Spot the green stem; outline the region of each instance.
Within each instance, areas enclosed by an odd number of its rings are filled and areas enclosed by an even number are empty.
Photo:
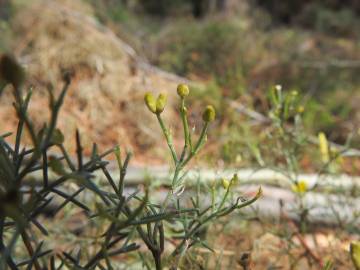
[[[180,172],[189,161],[196,155],[204,141],[207,132],[208,126],[208,122],[205,122],[202,131],[195,147],[190,153],[186,159],[176,162],[176,166],[172,182],[171,190],[169,190],[164,202],[162,206],[162,211],[167,207],[171,196],[171,191],[172,193],[174,189],[177,184]]]
[[[198,152],[203,144],[206,137],[208,127],[209,123],[210,122],[205,122],[205,123],[202,130],[199,138],[194,148],[186,159],[183,161],[182,166],[184,167]]]
[[[30,241],[30,239],[25,229],[21,232],[22,239],[28,252],[30,257],[34,257],[34,251]],[[41,270],[42,268],[39,263],[37,259],[35,257],[34,259],[34,268],[37,270]]]
[[[167,143],[172,155],[175,165],[178,163],[178,160],[175,149],[174,148],[171,136],[169,130],[166,128],[164,123],[160,115],[161,114],[156,114],[158,120],[161,128],[163,132],[166,139]]]
[[[182,101],[180,111],[183,126],[184,130],[184,140],[185,142],[184,147],[180,160],[183,160],[185,156],[187,149],[189,146],[191,151],[193,150],[192,147],[191,136],[189,131],[189,127],[187,117],[186,109],[184,99],[182,99]]]
[[[13,259],[10,254],[11,252],[11,248],[12,244],[11,243],[14,242],[14,239],[10,241],[10,244],[6,247],[3,240],[4,236],[4,228],[5,216],[1,215],[0,216],[0,254],[2,255],[0,258],[0,269],[7,268],[3,265],[6,263],[9,267],[12,270],[18,270],[18,268],[15,263]],[[13,237],[15,236],[17,239],[17,233],[14,234]]]
[[[162,254],[158,251],[154,251],[153,254],[153,255],[155,262],[156,270],[162,270],[161,255]]]
[[[223,206],[228,196],[231,184],[230,184],[226,191],[225,195],[224,195],[220,204],[219,205],[218,210],[222,210],[221,209]]]
[[[178,164],[175,169],[175,172],[172,181],[172,185],[170,190],[168,191],[166,196],[165,199],[162,204],[161,211],[163,213],[167,207],[168,205],[173,191],[176,183],[177,181],[182,167]]]

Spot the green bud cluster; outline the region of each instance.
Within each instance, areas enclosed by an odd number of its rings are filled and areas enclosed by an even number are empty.
[[[234,174],[232,178],[229,180],[225,178],[222,178],[221,181],[221,185],[222,185],[224,189],[228,189],[231,186],[235,185],[239,182],[238,175],[236,174]]]

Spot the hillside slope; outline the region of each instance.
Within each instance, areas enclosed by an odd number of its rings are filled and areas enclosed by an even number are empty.
[[[17,35],[16,46],[14,50],[16,55],[26,67],[29,84],[33,85],[34,96],[30,108],[31,113],[36,116],[36,124],[40,126],[48,115],[47,106],[48,99],[45,88],[53,88],[58,91],[62,86],[61,77],[64,70],[71,70],[74,74],[74,78],[60,116],[59,126],[64,130],[68,147],[73,148],[75,128],[79,128],[84,138],[84,146],[89,150],[92,142],[97,142],[101,149],[112,146],[116,144],[133,149],[138,161],[151,157],[161,157],[163,152],[154,152],[153,149],[161,149],[162,142],[159,138],[160,132],[154,116],[148,113],[143,103],[143,96],[145,91],[161,92],[169,92],[169,109],[165,117],[173,119],[175,111],[173,106],[176,86],[183,79],[155,68],[138,58],[134,51],[117,37],[113,32],[101,25],[94,19],[92,8],[80,0],[72,1],[43,1],[33,2],[20,12],[15,19],[14,25]],[[0,101],[2,110],[0,111],[1,129],[14,131],[16,124],[13,117],[14,111],[8,96]],[[176,130],[177,124],[172,121],[172,126]]]

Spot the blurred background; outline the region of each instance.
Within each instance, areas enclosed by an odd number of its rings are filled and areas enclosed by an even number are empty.
[[[248,151],[249,137],[254,145],[264,143],[263,132],[267,125],[261,122],[261,115],[266,117],[269,109],[268,88],[278,84],[286,91],[298,91],[302,99],[304,128],[311,135],[323,131],[329,140],[342,145],[350,142],[351,147],[359,147],[360,104],[360,2],[356,0],[294,0],[290,1],[270,0],[68,0],[48,1],[44,0],[0,0],[0,51],[10,52],[18,56],[28,71],[29,85],[33,85],[39,97],[31,110],[37,114],[39,123],[46,117],[45,108],[46,97],[43,93],[46,88],[60,88],[62,71],[71,69],[75,77],[63,114],[66,122],[59,123],[71,137],[76,126],[87,133],[88,145],[94,140],[104,147],[119,143],[134,149],[137,162],[161,163],[168,156],[159,147],[159,141],[153,130],[158,130],[155,120],[145,112],[142,99],[144,91],[168,91],[172,106],[167,113],[168,120],[174,118],[176,105],[171,102],[178,82],[186,82],[192,86],[192,126],[197,130],[197,120],[203,104],[210,103],[216,106],[219,117],[210,139],[214,142],[204,155],[208,157],[207,162],[231,164],[249,165],[254,159]],[[13,127],[10,116],[13,110],[4,99],[0,114],[2,126]],[[356,162],[344,166],[348,173],[356,173],[360,167]],[[175,138],[182,133],[176,120],[172,121]],[[303,168],[311,170],[311,162],[305,158],[303,162]]]
[[[12,53],[25,68],[27,76],[26,87],[34,92],[28,111],[37,129],[42,128],[44,122],[49,116],[48,90],[59,93],[63,85],[63,74],[68,71],[73,77],[60,114],[58,126],[65,135],[65,147],[75,155],[75,130],[79,128],[85,153],[90,156],[93,142],[98,143],[100,153],[118,144],[123,148],[134,152],[129,172],[147,179],[154,191],[162,190],[165,185],[158,175],[149,176],[148,172],[169,172],[165,165],[172,162],[156,118],[147,109],[144,103],[144,92],[167,92],[168,103],[162,116],[173,133],[176,150],[181,151],[183,129],[179,114],[179,99],[175,91],[179,82],[190,85],[190,95],[187,99],[189,123],[195,136],[199,135],[203,123],[201,115],[206,105],[211,103],[216,109],[217,118],[210,126],[208,141],[195,164],[200,165],[191,171],[203,185],[205,198],[219,186],[222,193],[220,172],[239,172],[241,195],[250,196],[262,184],[263,196],[248,212],[240,212],[200,232],[198,237],[208,239],[218,249],[213,253],[201,251],[193,256],[194,265],[201,269],[202,260],[220,261],[218,269],[234,269],[221,267],[221,262],[229,259],[240,268],[243,251],[249,251],[256,263],[255,269],[317,269],[328,260],[334,264],[334,269],[353,269],[349,251],[350,241],[359,241],[360,107],[360,0],[38,0],[0,0],[0,53]],[[15,131],[18,124],[10,90],[5,88],[0,100],[0,131]],[[282,88],[283,104],[291,104],[291,113],[282,120],[271,95]],[[262,168],[268,169],[255,183],[251,177]],[[6,140],[16,140],[14,134]]]

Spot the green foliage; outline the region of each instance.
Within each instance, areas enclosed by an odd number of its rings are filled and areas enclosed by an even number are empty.
[[[224,98],[237,98],[245,95],[247,100],[254,89],[265,94],[268,87],[280,82],[289,89],[298,89],[300,93],[306,94],[308,112],[304,119],[305,126],[315,133],[321,130],[328,132],[331,138],[340,143],[345,143],[348,130],[341,132],[338,128],[340,122],[356,121],[353,117],[354,106],[350,102],[353,93],[359,89],[360,81],[357,75],[359,69],[357,61],[359,48],[357,41],[359,25],[356,9],[351,10],[339,1],[324,2],[318,1],[307,2],[301,1],[278,3],[271,1],[246,4],[237,7],[225,17],[212,14],[199,21],[191,18],[191,1],[164,1],[132,1],[123,11],[130,15],[123,23],[120,33],[123,37],[124,28],[129,28],[132,35],[132,39],[125,35],[127,41],[140,51],[145,53],[152,63],[174,73],[205,81],[210,94],[216,97],[216,107],[221,112],[220,117],[232,118],[221,105]],[[164,14],[155,18],[146,13],[139,13],[139,5],[158,8],[163,5]],[[330,100],[336,100],[338,91],[348,94],[342,100],[341,109]],[[289,23],[279,25],[282,16],[288,17]],[[134,41],[133,33],[139,33],[141,27],[139,42]],[[111,13],[113,3],[110,0],[107,4]],[[350,1],[352,6],[356,7],[353,1]],[[265,11],[258,6],[265,7]]]
[[[327,0],[303,1],[299,0],[278,2],[279,1],[268,1],[256,0],[257,4],[267,10],[272,16],[275,21],[283,23],[298,23],[314,29],[323,30],[322,26],[325,26],[328,30],[332,29],[334,32],[331,34],[344,34],[344,31],[351,31],[352,26],[346,30],[343,26],[347,25],[349,21],[353,21],[360,12],[360,6],[356,0],[343,1],[339,0]]]
[[[296,178],[301,169],[301,160],[311,152],[311,156],[316,157],[312,162],[313,167],[322,173],[330,171],[335,168],[331,165],[341,153],[334,153],[334,156],[326,158],[326,162],[322,156],[324,153],[324,148],[326,146],[326,154],[329,155],[329,150],[327,144],[327,138],[321,132],[323,138],[319,142],[321,152],[317,146],[317,142],[315,142],[315,147],[313,147],[313,143],[304,126],[303,115],[307,114],[307,107],[303,107],[301,99],[298,92],[296,90],[284,92],[280,85],[270,88],[269,97],[271,108],[268,115],[271,120],[271,127],[266,133],[264,142],[258,144],[259,153],[264,153],[265,164],[259,164],[262,166],[268,166],[286,171],[288,175],[292,175],[289,180],[295,185],[294,190],[304,190],[303,184],[298,185],[300,179]],[[327,145],[323,147],[322,143]]]
[[[294,88],[311,92],[311,98],[320,103],[322,97],[329,96],[337,90],[348,91],[354,91],[359,83],[356,66],[347,68],[340,63],[329,61],[329,55],[334,55],[334,59],[350,59],[356,56],[355,51],[335,40],[322,39],[310,34],[294,29],[275,29],[269,32],[258,27],[252,26],[251,22],[245,23],[239,19],[224,19],[220,20],[213,18],[200,23],[189,20],[185,23],[180,20],[172,24],[159,37],[153,36],[153,50],[158,54],[149,54],[152,62],[169,71],[186,76],[194,76],[207,80],[211,80],[220,87],[220,91],[231,97],[237,97],[241,94],[247,93],[246,89],[251,89],[259,83],[266,87],[281,82],[289,88]],[[306,53],[302,52],[302,46],[310,46]],[[323,53],[319,53],[318,47],[322,48]],[[312,46],[312,41],[320,43]],[[346,60],[343,65],[348,65]]]
[[[104,1],[90,0],[86,0],[91,3],[94,8],[95,11],[101,21],[105,21],[109,20],[116,23],[122,23],[131,20],[131,15],[130,17],[129,12],[126,8],[126,7],[122,1]]]
[[[0,52],[9,51],[12,37],[13,34],[9,23],[7,20],[2,20],[0,17],[0,31],[1,35],[0,46]]]
[[[221,196],[215,196],[216,189],[212,188],[212,202],[200,201],[200,182],[195,196],[188,199],[181,195],[185,188],[186,166],[206,144],[209,123],[215,120],[215,110],[211,105],[205,109],[203,127],[200,135],[196,141],[189,128],[185,103],[185,95],[180,96],[180,106],[179,110],[184,130],[184,146],[180,155],[176,152],[173,142],[171,132],[166,126],[161,115],[166,107],[166,97],[161,93],[156,100],[149,92],[145,100],[146,104],[158,120],[173,159],[174,171],[168,184],[170,188],[164,200],[160,203],[150,194],[148,185],[140,186],[133,192],[126,191],[126,173],[132,153],[127,153],[124,158],[119,146],[100,154],[95,143],[90,157],[84,156],[80,133],[75,133],[76,149],[76,159],[73,160],[64,145],[66,138],[56,126],[60,110],[71,82],[70,74],[65,73],[63,79],[63,87],[58,96],[49,88],[50,120],[39,130],[35,128],[28,111],[32,93],[23,86],[23,70],[16,60],[7,55],[0,57],[1,77],[6,84],[11,84],[18,124],[15,136],[15,143],[11,144],[8,139],[12,137],[12,133],[1,133],[0,140],[0,248],[1,252],[0,265],[1,269],[17,269],[21,266],[25,266],[29,269],[84,269],[114,269],[115,263],[112,258],[122,254],[137,252],[143,244],[153,258],[148,262],[144,254],[140,253],[140,257],[148,268],[163,269],[165,263],[175,268],[181,265],[182,259],[192,247],[201,246],[211,249],[199,235],[213,222],[255,202],[261,196],[261,189],[254,197],[246,199],[232,195],[232,186],[238,182],[235,175]],[[82,229],[77,233],[66,232],[66,228],[56,226],[58,214],[62,213],[64,220],[75,213],[82,218]],[[116,177],[108,170],[109,162],[104,159],[111,154],[115,155],[119,172]],[[165,243],[170,237],[176,244],[170,256],[164,257]],[[51,211],[52,219],[47,222],[41,215],[51,203],[55,203],[55,209]],[[60,247],[59,238],[65,235],[73,244],[70,249]],[[31,144],[24,144],[25,133],[30,137]],[[106,184],[99,184],[99,174],[106,180]],[[175,233],[169,233],[174,226],[178,227]],[[35,177],[39,180],[31,181]]]
[[[351,8],[347,7],[335,10],[322,6],[318,4],[312,4],[306,7],[303,13],[296,18],[298,24],[332,36],[355,37],[359,38],[359,25],[360,21],[355,12]]]
[[[210,81],[203,86],[201,87],[194,87],[192,93],[193,91],[193,97],[191,97],[190,102],[196,104],[196,102],[200,100],[204,102],[205,103],[210,103],[214,105],[217,110],[217,114],[219,118],[224,116],[225,111],[223,107],[225,98],[222,94],[222,90],[220,86],[214,81]]]
[[[191,26],[186,21],[186,26],[181,24],[168,35],[158,46],[165,49],[160,54],[158,61],[158,65],[182,75],[193,74],[203,77],[214,76],[217,83],[222,86],[234,87],[244,81],[241,75],[241,63],[242,47],[240,41],[239,30],[236,26],[229,22],[214,21],[201,24],[190,22]]]
[[[327,261],[325,265],[322,270],[329,270],[333,269],[333,265],[331,261]]]

